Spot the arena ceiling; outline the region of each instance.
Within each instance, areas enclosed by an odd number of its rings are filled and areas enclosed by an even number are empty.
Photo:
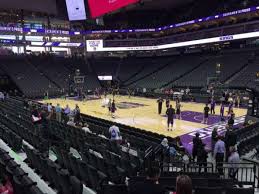
[[[142,0],[140,4],[142,6],[132,6],[132,8],[130,7],[127,9],[144,10],[148,10],[169,9],[178,8],[176,7],[182,6],[189,3],[195,1],[193,0]]]
[[[0,0],[0,8],[8,10],[6,9],[20,10],[22,9],[28,11],[42,12],[43,13],[56,15],[57,13],[57,7],[56,0]]]
[[[40,12],[53,15],[57,15],[57,13],[61,11],[60,10],[59,8],[63,7],[64,8],[65,6],[65,0],[0,0],[0,8],[3,9],[22,9],[30,11]],[[126,8],[126,10],[149,10],[170,9],[178,7],[194,1],[195,0],[141,0],[139,4],[132,5]],[[63,11],[65,9],[60,9]]]

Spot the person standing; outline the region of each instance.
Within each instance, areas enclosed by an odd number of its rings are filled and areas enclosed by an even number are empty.
[[[228,109],[229,107],[228,111],[228,115],[229,113],[230,115],[233,110],[233,101],[231,101],[230,100],[229,105]]]
[[[197,154],[198,150],[202,145],[202,141],[200,137],[200,134],[198,132],[194,135],[196,136],[193,138],[193,147],[192,151],[193,161],[195,161]]]
[[[197,153],[197,162],[199,166],[199,174],[201,171],[202,165],[204,168],[204,172],[207,172],[207,163],[208,153],[205,149],[205,145],[203,142],[202,144],[198,150]]]
[[[214,127],[212,132],[211,139],[211,150],[213,155],[214,151],[215,145],[218,139],[218,131],[217,133],[218,128],[216,127]]]
[[[112,118],[115,118],[115,114],[116,110],[115,100],[113,100],[111,106],[111,110]]]
[[[220,136],[219,135],[217,143],[215,144],[214,153],[214,157],[216,160],[216,167],[220,175],[223,175],[223,164],[224,160],[225,148],[225,144],[222,140],[223,138],[224,137]]]
[[[224,121],[224,111],[225,107],[223,102],[221,102],[220,111],[221,122],[222,121]]]
[[[64,114],[65,118],[64,119],[66,124],[68,122],[70,113],[71,113],[71,110],[69,106],[70,105],[66,105],[66,106],[64,110]]]
[[[240,105],[240,95],[238,93],[236,98],[237,106],[239,109]]]
[[[166,99],[166,109],[168,109],[170,105],[170,100],[168,96]]]
[[[55,107],[56,116],[56,120],[59,122],[61,122],[62,118],[61,117],[62,110],[60,106],[60,104],[56,104],[58,105]]]
[[[229,173],[229,177],[235,180],[235,178],[238,172],[238,169],[239,165],[238,165],[240,162],[240,157],[235,147],[233,146],[234,147],[230,147],[230,156],[228,158],[228,163],[230,163],[231,167]]]
[[[234,124],[235,120],[234,122],[235,114],[233,113],[231,113],[229,119],[228,120],[228,124],[230,128],[233,128]]]
[[[236,134],[230,126],[227,126],[227,130],[225,134],[225,142],[226,152],[226,156],[225,161],[227,162],[228,160],[228,158],[230,154],[229,150],[230,152],[230,147],[235,147],[235,146],[237,143],[237,136]]]
[[[78,105],[76,104],[74,111],[74,121],[76,125],[77,127],[81,119],[80,114],[80,109]]]
[[[158,114],[160,115],[162,111],[162,106],[164,101],[160,96],[158,100],[157,99],[158,107]]]
[[[171,132],[173,127],[174,121],[175,109],[172,108],[172,105],[169,105],[171,106],[167,109],[166,114],[168,118],[167,120],[168,132],[170,129],[170,124],[171,126]]]
[[[52,103],[49,103],[47,109],[48,107],[48,112],[51,113],[52,111]]]
[[[176,119],[182,120],[181,119],[181,106],[182,106],[179,100],[176,104]]]
[[[108,111],[110,116],[111,116],[112,102],[112,101],[113,100],[109,99],[108,103],[107,107],[108,105]]]
[[[214,99],[212,97],[211,101],[210,106],[211,104],[210,112],[211,110],[211,114],[215,114],[215,108],[216,104]]]
[[[209,109],[208,104],[206,104],[204,108],[204,118],[202,123],[207,124],[208,124],[208,120],[210,108]]]

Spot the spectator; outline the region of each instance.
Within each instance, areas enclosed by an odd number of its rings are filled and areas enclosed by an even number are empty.
[[[68,122],[69,118],[70,113],[71,115],[71,110],[69,106],[67,104],[64,110],[64,117],[65,123]]]
[[[166,138],[164,138],[161,143],[163,150],[163,154],[164,156],[168,156],[170,161],[171,157],[173,157],[177,155],[177,152],[175,148],[171,146],[169,146],[168,141],[168,139]]]
[[[47,107],[42,107],[40,114],[41,118],[42,127],[42,131],[41,131],[43,136],[47,138],[49,137],[48,132],[48,118],[47,120],[48,115],[47,111]]]
[[[69,106],[69,105],[66,105],[65,110],[64,108],[64,113],[67,117],[71,112],[71,110]]]
[[[193,139],[193,150],[192,148],[193,161],[195,161],[197,154],[197,152],[200,147],[201,145],[202,147],[202,141],[200,137],[199,138],[200,134],[197,132],[195,137]]]
[[[40,124],[41,120],[41,117],[39,112],[37,108],[37,107],[34,106],[32,110],[32,120],[33,124]]]
[[[57,104],[57,106],[55,108],[56,116],[56,120],[59,122],[61,122],[62,118],[61,119],[62,110],[59,104]]]
[[[229,148],[236,145],[237,143],[237,136],[235,132],[231,128],[227,127],[227,132],[225,134],[225,140],[226,152],[226,156],[225,161],[227,162],[228,160],[229,154],[230,156],[229,152]]]
[[[51,113],[52,111],[52,103],[49,103],[48,106],[48,112]]]
[[[220,175],[223,175],[223,165],[225,150],[225,144],[222,140],[223,138],[222,136],[218,136],[218,140],[216,144],[215,143],[214,153],[214,157],[216,160],[216,166],[218,171]]]
[[[67,125],[75,127],[74,119],[72,118],[71,117],[67,123]]]
[[[85,122],[82,128],[82,130],[88,133],[92,133],[93,132],[89,129],[89,125],[86,123]]]
[[[78,125],[81,119],[80,114],[80,109],[78,105],[76,104],[74,111],[74,121],[76,125]]]
[[[228,157],[228,161],[231,165],[231,167],[229,173],[229,177],[235,179],[236,176],[238,172],[238,163],[240,163],[240,158],[238,153],[235,147],[233,146],[234,147],[230,147],[230,156]]]
[[[179,136],[178,136],[175,138],[176,142],[176,146],[178,149],[180,151],[185,153],[185,149],[183,145]]]
[[[234,124],[235,113],[234,115],[233,111],[230,115],[230,118],[228,120],[228,124],[230,128],[233,128]]]
[[[181,175],[177,177],[176,184],[176,192],[172,194],[192,194],[192,182],[190,177],[185,175]]]
[[[217,133],[218,128],[216,127],[214,127],[212,132],[211,139],[211,148],[212,154],[213,154],[216,142],[217,142],[218,138],[218,131]]]
[[[200,174],[201,170],[202,165],[204,168],[204,172],[207,172],[207,162],[208,154],[206,150],[205,149],[205,145],[203,142],[202,144],[198,150],[197,155],[197,162],[199,165],[199,172]]]
[[[114,125],[110,127],[109,130],[110,136],[111,134],[110,140],[115,141],[120,141],[122,138],[121,137],[119,128],[116,126]]]
[[[134,185],[130,186],[130,190],[129,193],[132,194],[164,194],[164,191],[162,187],[159,183],[160,171],[160,169],[158,165],[153,165],[151,164],[147,171],[147,176],[145,181],[137,183]]]
[[[4,101],[5,97],[3,92],[0,92],[0,101]]]

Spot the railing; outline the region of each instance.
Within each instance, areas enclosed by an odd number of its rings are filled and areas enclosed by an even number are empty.
[[[206,176],[219,177],[225,179],[233,179],[233,180],[236,184],[243,185],[250,185],[254,187],[256,186],[256,179],[257,181],[257,188],[258,186],[258,169],[259,165],[257,166],[253,163],[222,163],[223,166],[217,169],[215,165],[212,164],[214,163],[188,163],[178,162],[174,162],[172,163],[162,164],[161,167],[161,175],[164,176],[175,176],[179,174],[188,174],[192,176]],[[232,173],[235,172],[235,174]],[[234,170],[237,169],[236,171]]]
[[[255,174],[255,178],[257,181],[257,188],[259,188],[259,161],[257,160],[255,160],[247,158],[243,158],[243,160],[253,163],[255,166],[255,172],[254,170]]]

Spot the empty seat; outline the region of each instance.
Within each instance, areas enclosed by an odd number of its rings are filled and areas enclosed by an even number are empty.
[[[230,190],[230,188],[226,190],[226,194],[254,194],[254,188],[231,188]]]
[[[81,181],[76,177],[75,176],[71,176],[70,178],[70,182],[72,189],[72,193],[75,194],[82,194],[83,190],[83,185]]]
[[[102,188],[102,194],[128,194],[127,186],[125,185],[103,185]]]
[[[220,187],[214,188],[204,187],[206,188],[196,188],[195,190],[195,194],[222,194],[224,193],[224,189]]]

